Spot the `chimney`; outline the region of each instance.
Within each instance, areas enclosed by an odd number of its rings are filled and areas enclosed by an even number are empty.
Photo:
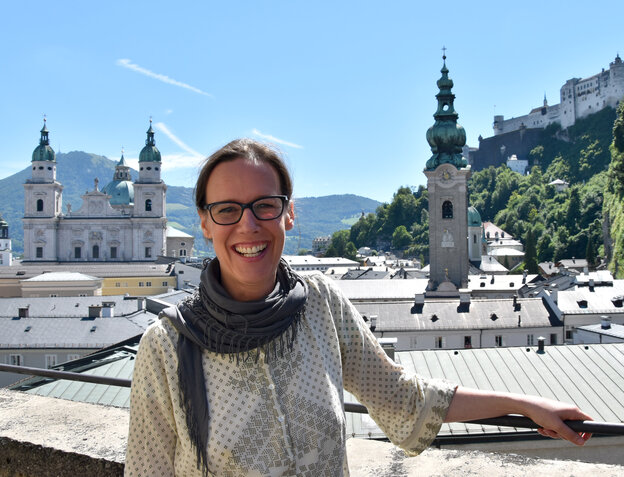
[[[557,304],[558,304],[558,293],[557,284],[551,284],[550,288],[551,288],[550,292],[550,296],[554,303]]]
[[[527,270],[524,270],[523,272],[523,276],[522,283],[524,284],[526,283],[527,275],[528,274]]]
[[[606,329],[611,329],[611,318],[608,316],[605,315],[601,316],[601,329],[608,330]]]
[[[380,338],[378,341],[387,355],[391,360],[394,360],[397,340],[396,336],[390,338]]]
[[[425,301],[425,297],[424,293],[418,293],[416,294],[415,295],[415,299],[414,304],[417,305],[424,305]]]
[[[370,329],[373,333],[374,332],[376,328],[378,315],[371,315],[370,318]]]
[[[114,312],[115,302],[103,302],[102,305],[102,312],[101,316],[103,317],[110,318],[114,317]]]
[[[27,307],[19,307],[18,310],[18,317],[21,318],[25,318],[29,317],[29,306],[25,306]]]
[[[100,305],[89,305],[88,310],[88,317],[91,318],[95,318],[102,317],[102,306]]]
[[[543,336],[539,336],[541,337],[538,337],[538,349],[537,353],[542,354],[545,352],[545,339]]]
[[[589,273],[588,268],[586,265],[583,269],[583,273],[584,275],[588,275]]]
[[[590,278],[588,282],[589,287],[590,291],[594,291],[595,281],[593,278]]]
[[[471,301],[471,298],[470,289],[464,288],[460,289],[459,290],[459,297],[460,305],[469,305]]]

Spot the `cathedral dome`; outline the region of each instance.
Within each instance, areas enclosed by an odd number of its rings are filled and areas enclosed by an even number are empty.
[[[111,196],[110,203],[112,206],[117,205],[128,205],[134,203],[134,188],[130,173],[130,169],[126,162],[122,150],[122,155],[120,161],[117,163],[113,180],[102,189],[103,192]]]
[[[146,143],[145,147],[141,151],[139,157],[139,162],[161,162],[161,155],[159,151],[155,145],[154,136],[154,131],[151,125],[151,119],[150,122],[150,126],[147,132],[147,136]]]
[[[111,196],[110,203],[112,205],[128,205],[134,203],[134,190],[132,181],[120,180],[113,180],[102,189],[102,192]]]
[[[480,215],[476,208],[472,206],[470,206],[467,213],[468,215],[468,227],[481,227],[482,223],[482,220]]]
[[[41,132],[41,136],[39,145],[34,149],[32,156],[32,161],[48,161],[55,162],[55,154],[53,149],[49,144],[48,131],[44,119],[44,125],[40,132]]]

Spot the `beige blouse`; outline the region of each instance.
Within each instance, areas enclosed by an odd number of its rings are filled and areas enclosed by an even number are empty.
[[[445,416],[456,387],[448,383],[405,375],[402,367],[389,360],[360,315],[330,280],[318,273],[304,277],[309,287],[309,296],[292,351],[266,364],[262,352],[257,363],[252,359],[238,364],[227,356],[203,351],[203,368],[210,414],[208,451],[209,471],[217,476],[349,476],[345,447],[345,418],[343,408],[343,387],[355,395],[392,442],[412,453],[418,453],[425,449],[436,435]],[[177,332],[166,317],[166,309],[160,320],[144,332],[136,358],[131,395],[130,425],[125,470],[125,476],[200,476],[179,397],[176,348]]]

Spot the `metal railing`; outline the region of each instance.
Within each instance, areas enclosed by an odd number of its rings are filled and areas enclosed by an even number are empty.
[[[59,370],[0,364],[0,371],[51,378],[85,382],[131,388],[131,380],[125,379],[85,374]],[[595,434],[612,435],[624,435],[624,423],[614,423],[591,421],[565,420],[566,425],[576,432],[587,432]],[[536,429],[541,427],[529,418],[523,416],[507,415],[498,417],[466,421],[465,424],[473,424],[520,428]],[[344,407],[345,412],[368,414],[367,408],[361,404],[345,402]]]

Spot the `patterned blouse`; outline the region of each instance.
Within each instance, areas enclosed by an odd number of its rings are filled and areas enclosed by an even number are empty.
[[[413,454],[423,451],[437,434],[452,399],[455,387],[449,383],[405,375],[403,368],[389,359],[357,311],[329,279],[320,274],[304,276],[309,288],[309,296],[292,351],[265,364],[263,355],[237,364],[229,356],[203,351],[203,366],[210,416],[209,422],[208,467],[212,474],[220,476],[349,476],[345,445],[346,430],[343,406],[343,387],[355,395],[392,442]],[[177,332],[166,317],[166,309],[159,320],[144,332],[136,358],[131,395],[130,426],[125,468],[125,476],[201,476],[179,397],[176,354]]]

